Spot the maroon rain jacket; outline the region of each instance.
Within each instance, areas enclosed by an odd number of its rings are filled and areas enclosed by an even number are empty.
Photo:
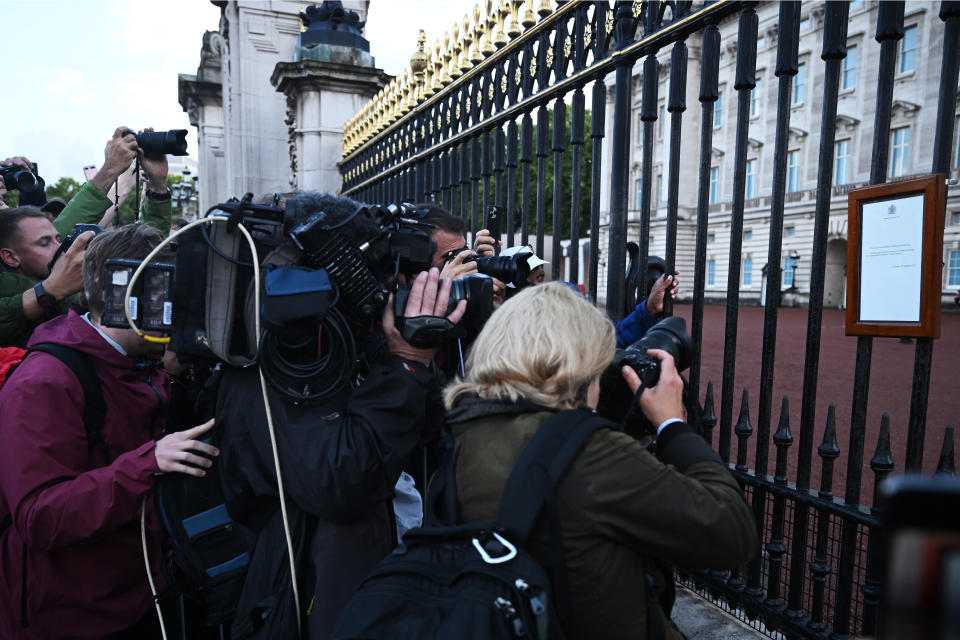
[[[84,404],[82,387],[70,369],[49,353],[30,353],[0,391],[0,519],[12,514],[12,524],[0,536],[0,640],[27,638],[101,638],[132,626],[153,606],[140,539],[141,498],[147,494],[147,541],[155,578],[162,588],[159,568],[161,541],[151,498],[157,464],[153,449],[164,425],[168,392],[167,378],[159,367],[139,365],[133,358],[121,354],[75,311],[38,326],[29,343],[54,342],[85,352],[98,373],[107,409],[102,432],[112,461],[107,465],[99,446],[89,450],[82,415]]]

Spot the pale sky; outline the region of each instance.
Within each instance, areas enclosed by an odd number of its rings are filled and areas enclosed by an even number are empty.
[[[177,100],[177,73],[196,73],[204,31],[218,29],[220,10],[207,0],[0,0],[0,40],[4,45],[4,76],[0,93],[0,159],[19,154],[38,164],[41,175],[51,184],[64,175],[83,182],[82,166],[103,163],[103,146],[118,125],[139,129],[153,125],[157,130],[188,128],[189,152],[196,153],[196,136]],[[394,75],[408,67],[420,28],[426,29],[429,47],[469,11],[472,15],[473,4],[459,0],[372,0],[366,33],[377,66]]]

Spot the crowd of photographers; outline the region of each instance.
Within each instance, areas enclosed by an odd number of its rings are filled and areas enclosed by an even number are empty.
[[[673,562],[714,569],[735,568],[757,553],[757,531],[741,490],[687,417],[680,373],[689,347],[675,323],[656,330],[680,346],[638,342],[655,325],[678,287],[675,273],[662,275],[634,311],[614,326],[569,283],[543,283],[545,262],[528,247],[500,248],[499,233],[480,230],[470,248],[462,219],[430,203],[389,210],[326,194],[295,193],[229,204],[230,221],[210,230],[172,219],[166,157],[121,126],[106,144],[103,167],[56,215],[43,208],[42,181],[27,158],[10,157],[0,166],[7,189],[20,189],[20,205],[0,212],[0,638],[159,638],[162,618],[170,632],[180,623],[195,637],[214,637],[207,612],[169,606],[176,586],[168,569],[173,546],[157,510],[157,486],[168,478],[215,479],[231,521],[249,537],[250,550],[226,608],[225,633],[234,638],[343,637],[337,619],[365,578],[424,517],[423,488],[412,481],[446,452],[456,460],[457,510],[465,521],[492,520],[507,477],[527,441],[552,414],[579,406],[604,410],[604,398],[619,398],[604,414],[635,429],[614,425],[591,436],[559,487],[556,501],[570,586],[571,610],[562,622],[566,637],[682,638],[670,619]],[[164,348],[164,332],[144,331],[108,320],[129,278],[109,266],[118,258],[139,263],[174,233],[182,233],[152,260],[181,264],[192,238],[224,259],[215,231],[233,238],[253,213],[281,220],[261,262],[261,283],[224,282],[230,304],[206,310],[207,322],[220,313],[247,320],[224,330],[231,348],[246,339],[251,358],[220,357],[218,364]],[[135,171],[146,186],[137,221],[120,219],[117,207]],[[547,567],[555,551],[545,526],[535,529],[529,549]],[[250,267],[242,253],[222,264]]]

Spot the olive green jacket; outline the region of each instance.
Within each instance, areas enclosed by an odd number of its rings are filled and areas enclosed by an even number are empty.
[[[559,485],[557,498],[573,614],[562,623],[568,640],[580,638],[646,638],[647,623],[645,574],[653,576],[667,638],[684,638],[668,618],[673,602],[672,563],[712,569],[729,569],[744,564],[756,554],[759,546],[754,519],[738,484],[706,442],[683,422],[667,426],[658,438],[656,457],[632,438],[619,431],[602,429],[591,436]],[[447,415],[455,440],[456,476],[460,522],[493,522],[505,483],[521,450],[552,411],[491,401],[464,400]],[[549,528],[542,518],[533,530],[526,548],[546,567],[550,567]]]
[[[22,293],[36,284],[33,280],[14,273],[0,272],[0,347],[13,346],[23,347],[36,326],[49,318],[33,321],[25,315],[22,304]],[[84,184],[80,190],[70,201],[53,223],[60,236],[65,237],[76,224],[97,224],[113,203],[90,182]],[[172,209],[170,201],[156,203],[146,197],[141,214],[141,222],[156,227],[164,236],[169,232]],[[69,308],[77,302],[77,296],[71,296],[59,302],[57,311],[49,317],[65,314]],[[121,220],[123,224],[133,220]]]

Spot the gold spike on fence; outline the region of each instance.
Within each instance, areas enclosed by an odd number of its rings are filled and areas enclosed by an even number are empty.
[[[434,96],[443,93],[474,68],[505,49],[512,49],[516,40],[525,40],[527,32],[540,30],[539,24],[549,20],[552,24],[555,14],[570,14],[577,3],[569,2],[554,10],[552,0],[482,0],[430,48],[426,48],[426,32],[420,29],[417,48],[411,57],[410,66],[383,88],[344,126],[343,157],[349,156],[414,111],[419,110],[421,103],[432,101]],[[398,149],[384,149],[383,156],[394,153]]]

